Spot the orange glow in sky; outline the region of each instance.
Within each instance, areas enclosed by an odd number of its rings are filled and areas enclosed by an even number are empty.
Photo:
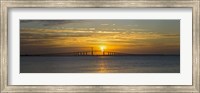
[[[69,53],[83,51],[81,52],[87,51],[91,51],[92,46],[94,52],[99,52],[96,54],[102,54],[102,52],[114,52],[134,54],[180,54],[180,20],[20,20],[20,52],[22,55],[31,54],[37,54],[60,53]]]

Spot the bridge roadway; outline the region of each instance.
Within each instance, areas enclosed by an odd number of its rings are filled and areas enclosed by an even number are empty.
[[[93,52],[89,51],[83,51],[81,52],[73,52],[72,56],[73,55],[81,56],[88,55],[93,55],[98,54],[94,52],[96,51],[91,51]],[[101,52],[103,56],[104,55],[115,55],[120,54],[116,52],[112,52],[104,51],[106,52]],[[98,52],[99,52],[99,51],[98,50]]]

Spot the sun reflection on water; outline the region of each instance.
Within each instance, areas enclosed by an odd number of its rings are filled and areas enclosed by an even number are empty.
[[[102,60],[98,62],[98,67],[99,65],[98,72],[101,73],[107,73],[108,71],[107,63],[104,61]]]

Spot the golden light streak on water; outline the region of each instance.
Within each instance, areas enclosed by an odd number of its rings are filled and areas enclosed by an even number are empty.
[[[107,63],[103,61],[99,61],[99,67],[98,72],[101,73],[107,73],[108,72],[108,68]]]

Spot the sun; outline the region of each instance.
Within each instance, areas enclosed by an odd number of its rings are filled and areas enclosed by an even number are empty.
[[[106,46],[105,45],[101,45],[100,48],[101,51],[104,52],[106,48]]]

